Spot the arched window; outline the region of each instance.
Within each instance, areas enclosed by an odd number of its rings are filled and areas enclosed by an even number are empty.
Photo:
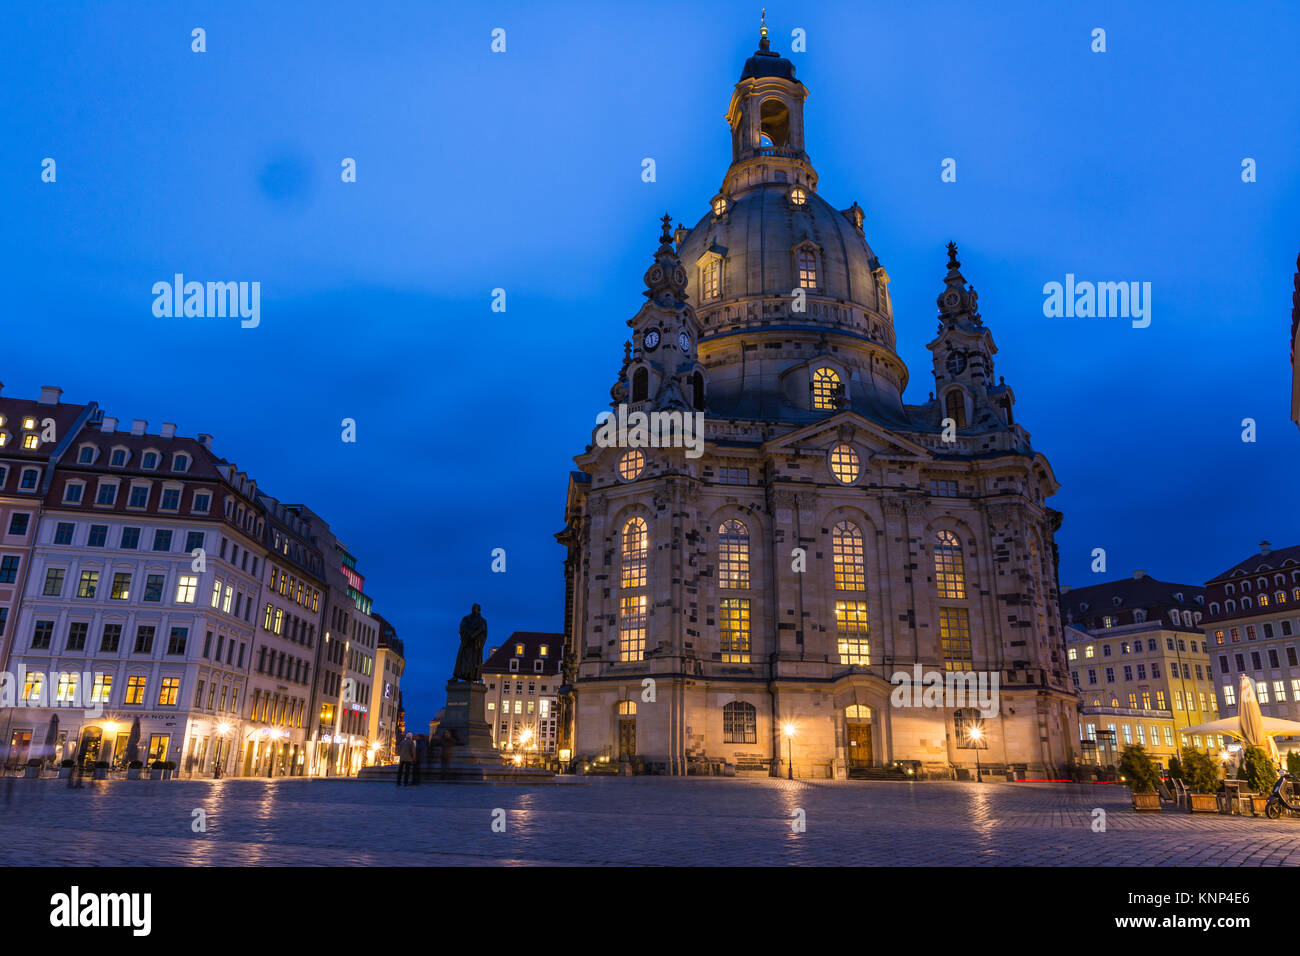
[[[852,720],[870,720],[872,717],[872,712],[869,706],[861,704],[852,704],[845,707],[845,717]]]
[[[748,589],[750,585],[749,550],[749,534],[744,523],[736,519],[727,519],[719,528],[718,588],[723,589]],[[749,663],[751,659],[751,617],[750,598],[721,598],[719,605],[719,635],[721,660],[726,663]]]
[[[1285,604],[1287,600],[1286,592],[1282,591],[1277,591],[1275,594],[1275,599],[1277,604]]]
[[[702,268],[702,298],[706,300],[715,299],[720,296],[720,259],[715,257],[706,262]]]
[[[638,402],[647,400],[648,394],[648,370],[643,367],[638,369],[633,373],[632,386],[632,393],[631,402]]]
[[[945,396],[945,402],[946,418],[952,419],[955,423],[956,428],[966,428],[966,410],[964,393],[960,389],[954,388],[948,391]]]
[[[624,593],[620,598],[619,639],[619,661],[638,661],[644,659],[648,613],[648,596],[644,593]],[[645,519],[638,516],[630,519],[623,526],[621,538],[622,572],[620,582],[625,591],[645,588],[647,581],[648,551],[648,531]]]
[[[863,536],[861,530],[852,522],[845,520],[838,523],[832,528],[832,544],[834,579],[834,589],[860,591],[865,590],[865,569]]]
[[[704,377],[701,371],[696,371],[692,378],[692,402],[693,406],[696,411],[705,411],[705,398]]]
[[[732,701],[723,706],[724,743],[757,743],[757,711],[754,705],[741,701]]]
[[[1229,599],[1225,601],[1225,608],[1226,612],[1232,612],[1236,610],[1236,603],[1233,599]]]
[[[1249,597],[1243,597],[1241,603],[1243,609],[1248,609],[1253,606],[1252,599]]]
[[[799,288],[814,289],[818,287],[817,265],[815,253],[811,250],[806,248],[798,250],[797,257],[798,279]]]
[[[749,537],[747,528],[744,523],[736,519],[728,519],[719,526],[719,566],[718,587],[723,588],[748,589],[750,585],[749,576]]]
[[[834,410],[841,407],[842,387],[840,377],[833,369],[824,366],[816,369],[813,375],[812,384],[812,392],[813,408],[817,410]]]
[[[961,600],[966,598],[964,567],[961,545],[956,535],[952,531],[944,530],[938,533],[934,553],[936,587],[940,598]]]

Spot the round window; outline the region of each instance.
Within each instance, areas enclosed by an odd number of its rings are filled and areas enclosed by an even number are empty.
[[[646,459],[644,453],[639,450],[631,450],[624,454],[619,461],[618,472],[621,479],[625,481],[633,481],[640,475],[644,468]]]
[[[841,443],[831,449],[829,460],[832,473],[837,480],[843,484],[854,484],[860,475],[861,467],[860,459],[857,453],[850,445]]]

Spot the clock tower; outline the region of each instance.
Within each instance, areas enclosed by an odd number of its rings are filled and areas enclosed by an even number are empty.
[[[704,377],[696,355],[701,326],[687,300],[687,276],[674,247],[670,215],[662,216],[662,232],[654,260],[644,275],[646,304],[627,323],[633,330],[630,353],[611,394],[617,399],[622,395],[634,410],[655,409],[676,409],[704,411]]]
[[[926,346],[933,352],[933,371],[939,403],[940,419],[953,419],[959,432],[969,429],[978,430],[1012,424],[1011,408],[1014,398],[1008,386],[993,381],[993,356],[997,350],[990,331],[984,326],[978,308],[978,295],[974,287],[967,284],[961,272],[955,242],[947,245],[948,267],[943,290],[937,298],[939,324],[937,337]]]

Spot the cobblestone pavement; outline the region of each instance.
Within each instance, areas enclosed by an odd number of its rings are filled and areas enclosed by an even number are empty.
[[[59,780],[0,780],[0,865],[590,865],[1251,865],[1300,864],[1300,821],[1165,812],[1137,815],[1119,787],[1052,784],[820,781],[763,779],[569,778],[547,787],[440,785],[400,788],[388,784],[317,780],[107,781],[77,791]],[[1092,831],[1095,807],[1106,810],[1106,832]],[[206,832],[193,832],[196,808],[206,812]],[[504,809],[505,832],[493,832],[493,811]],[[805,832],[791,830],[797,808],[805,813]]]

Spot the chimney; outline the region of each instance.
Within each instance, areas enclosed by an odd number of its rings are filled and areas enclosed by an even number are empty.
[[[132,436],[142,436],[146,433],[147,421],[138,419],[133,421],[131,431]]]
[[[165,439],[171,439],[175,437],[176,429],[176,423],[163,422],[161,427],[160,436]]]
[[[1269,541],[1265,540],[1260,542],[1260,555],[1266,555],[1270,554],[1271,544]]]
[[[198,436],[198,440],[207,450],[212,451],[213,437],[211,434],[201,433]]]
[[[62,392],[62,389],[56,386],[42,386],[38,403],[44,405],[55,405],[59,404]]]
[[[117,422],[118,420],[114,417],[106,416],[102,418],[101,427],[101,431],[105,433],[112,433],[116,431]]]
[[[1147,576],[1147,572],[1142,569],[1138,569],[1133,572],[1133,577],[1135,580],[1139,580]]]

